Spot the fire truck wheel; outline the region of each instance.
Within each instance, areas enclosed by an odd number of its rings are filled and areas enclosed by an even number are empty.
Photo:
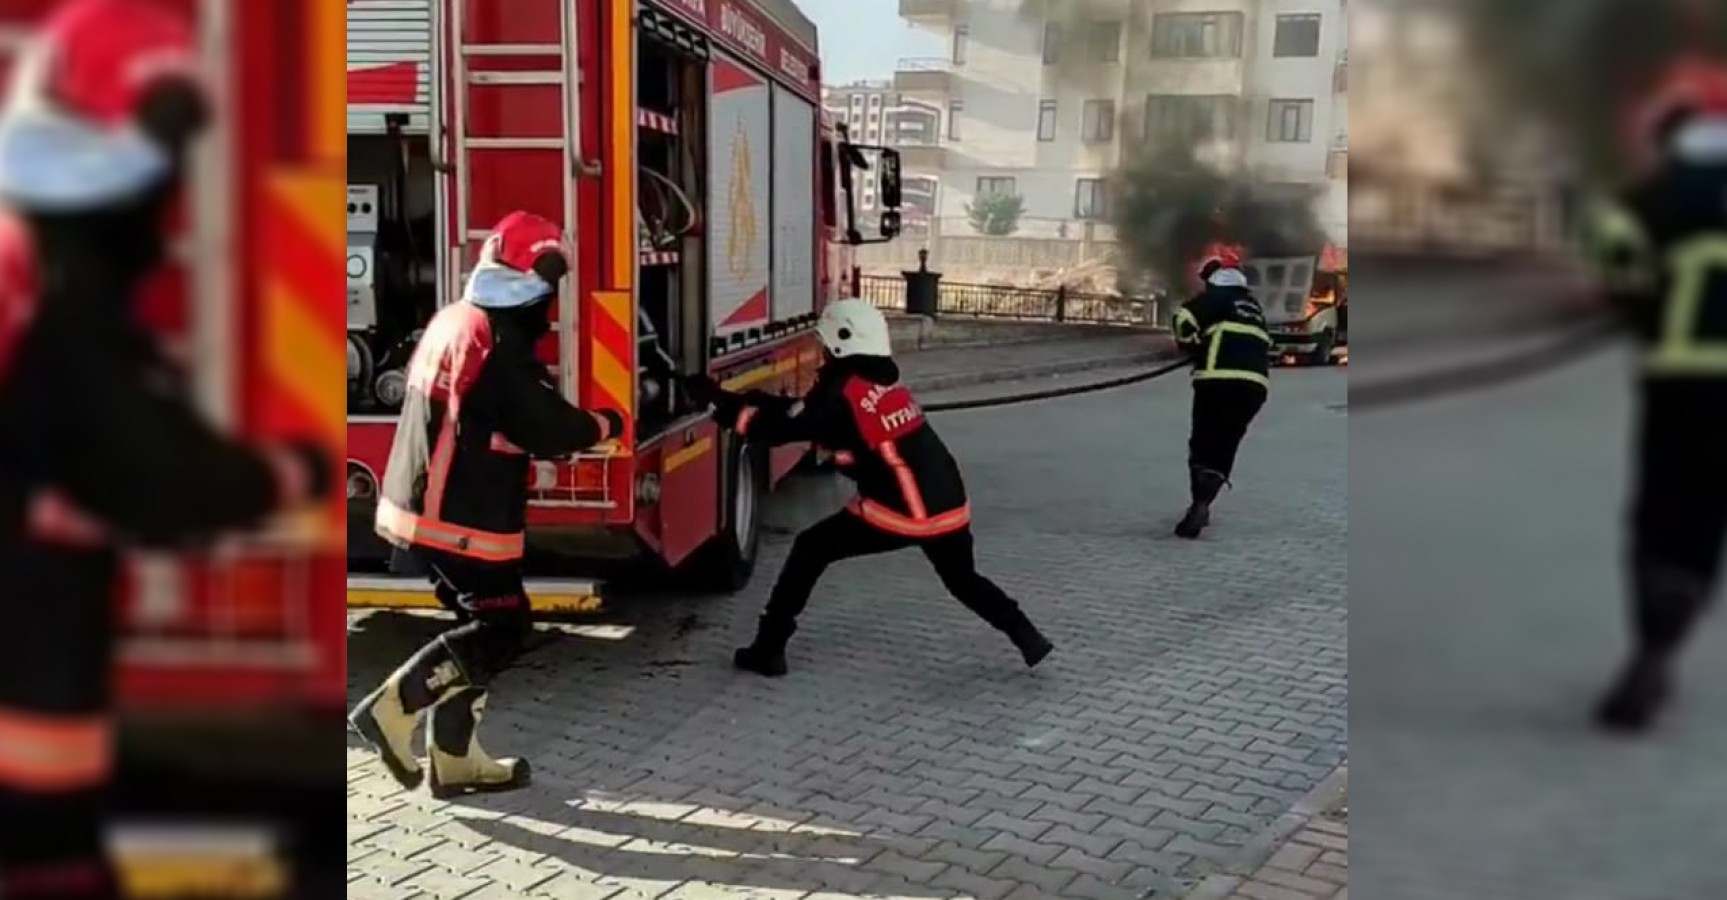
[[[749,443],[733,439],[727,441],[725,482],[721,511],[724,518],[718,534],[700,551],[691,571],[693,587],[706,592],[734,593],[746,587],[752,578],[759,553],[762,507],[766,493],[766,460],[763,452]]]

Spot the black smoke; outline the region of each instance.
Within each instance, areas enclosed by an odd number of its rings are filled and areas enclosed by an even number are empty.
[[[1464,62],[1485,85],[1480,97],[1501,117],[1535,119],[1577,152],[1591,174],[1611,179],[1626,166],[1624,132],[1627,110],[1646,93],[1674,59],[1681,54],[1727,55],[1727,2],[1713,0],[1422,0],[1421,5],[1459,15],[1467,45],[1476,57]]]
[[[1324,186],[1269,182],[1242,168],[1208,164],[1201,139],[1150,133],[1143,118],[1145,96],[1125,97],[1117,129],[1122,144],[1121,163],[1111,175],[1111,218],[1121,248],[1123,269],[1129,278],[1182,290],[1200,255],[1212,244],[1238,245],[1245,257],[1319,255],[1328,240],[1314,208]],[[1083,86],[1098,80],[1120,84],[1119,66],[1141,67],[1150,54],[1152,14],[1146,4],[1125,4],[1108,0],[1021,0],[1020,19],[1039,30],[1052,23],[1063,39],[1058,61],[1044,69],[1064,85]],[[1243,97],[1233,117],[1233,134],[1244,137],[1263,127],[1266,110],[1264,98]],[[1119,22],[1123,34],[1116,61],[1097,59],[1098,48],[1084,38],[1097,23]],[[1160,87],[1135,78],[1136,94],[1161,94]],[[1183,93],[1183,85],[1171,84],[1167,93]],[[1327,139],[1316,126],[1314,140]]]

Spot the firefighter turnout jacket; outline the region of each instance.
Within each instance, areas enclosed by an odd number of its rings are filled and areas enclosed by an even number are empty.
[[[408,365],[408,388],[385,473],[375,523],[378,534],[398,547],[420,546],[487,562],[510,562],[522,558],[530,459],[567,457],[616,436],[617,413],[595,414],[573,407],[561,397],[548,370],[534,355],[534,344],[547,327],[545,303],[515,309],[485,309],[465,299],[441,309],[430,322]]]
[[[1664,379],[1727,379],[1727,124],[1717,126],[1715,153],[1683,154],[1612,200],[1598,204],[1590,221],[1591,249],[1608,294],[1641,340],[1646,377]]]
[[[898,365],[889,357],[855,356],[828,360],[812,388],[802,399],[773,396],[759,391],[738,394],[719,392],[714,400],[719,423],[745,437],[768,445],[809,442],[857,484],[858,495],[846,508],[879,530],[914,539],[941,536],[970,526],[970,506],[959,467],[907,388],[899,383]]]
[[[111,756],[106,712],[111,696],[123,549],[136,546],[170,550],[197,547],[227,532],[262,525],[274,512],[307,504],[334,485],[329,457],[310,447],[263,448],[244,445],[222,436],[201,417],[180,373],[160,352],[156,338],[131,322],[133,300],[154,256],[147,247],[159,241],[149,217],[100,211],[38,219],[0,214],[0,593],[0,870],[29,840],[55,841],[57,814],[11,809],[19,791],[61,796],[105,781]]]
[[[1263,311],[1247,286],[1208,284],[1206,289],[1176,311],[1173,324],[1174,339],[1192,358],[1194,380],[1236,380],[1269,386],[1269,353],[1271,341],[1265,327]]]

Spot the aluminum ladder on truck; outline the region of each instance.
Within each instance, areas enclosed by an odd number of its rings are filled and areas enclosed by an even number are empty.
[[[451,68],[449,82],[458,93],[449,104],[453,158],[451,185],[457,239],[440,273],[451,287],[463,283],[466,260],[473,258],[495,223],[474,220],[472,151],[555,150],[570,163],[571,177],[564,178],[560,217],[567,238],[574,239],[577,219],[575,174],[579,169],[579,74],[577,70],[575,4],[559,0],[560,35],[557,43],[469,43],[470,23],[464,20],[470,4],[461,0],[433,0],[434,59],[447,59]],[[471,89],[478,87],[541,86],[553,84],[561,86],[563,125],[560,137],[479,136],[470,132],[468,103]],[[428,581],[417,577],[349,574],[346,601],[349,609],[443,609]],[[525,585],[535,614],[567,614],[593,612],[601,607],[600,583],[583,579],[527,579]],[[470,70],[469,59],[501,57],[556,57],[556,69]],[[575,397],[578,369],[573,339],[561,342],[560,388],[566,397]],[[575,266],[559,296],[558,321],[569,322],[578,316]],[[438,141],[442,132],[438,119],[446,107],[434,98],[432,140]],[[443,21],[448,16],[448,53]],[[597,505],[610,505],[603,497]],[[508,0],[525,5],[528,0]],[[452,290],[440,294],[453,298]]]

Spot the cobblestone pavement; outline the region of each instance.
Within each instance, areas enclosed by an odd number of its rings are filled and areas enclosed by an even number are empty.
[[[836,507],[841,495],[830,481],[801,482],[773,505],[777,529],[754,585],[736,597],[628,597],[594,621],[551,629],[548,642],[499,680],[484,737],[495,751],[527,754],[537,767],[534,790],[448,805],[399,792],[367,753],[349,750],[350,898],[901,897],[1176,897],[1335,769],[1345,754],[1345,426],[1340,370],[1286,373],[1243,451],[1236,480],[1204,541],[1183,542],[1168,533],[1183,504],[1187,387],[1179,376],[1127,389],[1017,407],[940,415],[935,421],[964,464],[974,498],[981,567],[1021,600],[1059,646],[1036,673],[1026,673],[1008,644],[945,596],[920,557],[907,553],[841,565],[823,581],[790,651],[791,676],[769,681],[729,670],[729,650],[746,639],[794,529]],[[355,618],[350,634],[350,694],[355,699],[437,627],[433,619],[378,612]]]
[[[1348,876],[1347,844],[1348,840],[1347,813],[1316,818],[1294,835],[1273,854],[1260,869],[1228,895],[1227,900],[1346,900]]]
[[[1651,741],[1608,740],[1588,730],[1588,707],[1619,661],[1626,626],[1618,566],[1632,417],[1629,354],[1610,351],[1513,386],[1413,406],[1357,413],[1350,427],[1350,792],[1358,833],[1353,889],[1375,900],[1692,900],[1727,896],[1727,818],[1721,816],[1727,773],[1727,642],[1717,619],[1692,647],[1677,716]],[[1398,301],[1425,306],[1424,288],[1382,292],[1381,310]]]

